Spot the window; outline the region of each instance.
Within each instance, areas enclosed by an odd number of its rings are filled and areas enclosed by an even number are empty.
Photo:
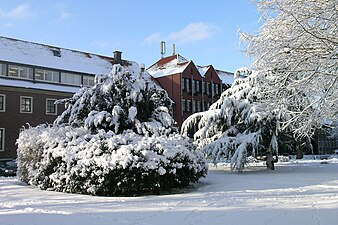
[[[83,76],[83,86],[90,87],[94,86],[94,76]]]
[[[191,79],[187,79],[187,84],[188,88],[187,86],[187,92],[190,93],[191,93],[192,85],[192,80]]]
[[[210,102],[204,102],[204,108],[205,112],[207,110],[209,110],[210,104],[211,106]]]
[[[186,106],[187,108],[186,104],[187,104],[185,99],[182,99],[182,112],[186,112]]]
[[[196,101],[196,112],[200,112],[201,110],[201,101]]]
[[[59,72],[55,71],[39,69],[35,69],[35,79],[38,80],[54,82],[59,82],[60,74]]]
[[[194,93],[199,93],[200,91],[200,81],[198,80],[194,80]]]
[[[9,69],[8,74],[9,76],[14,77],[28,79],[33,79],[33,69],[28,67],[17,66],[13,65],[9,65]]]
[[[191,100],[187,100],[187,110],[185,111],[190,112],[191,112]]]
[[[49,115],[57,115],[57,107],[55,103],[56,99],[46,99],[46,114]]]
[[[6,76],[7,67],[6,64],[4,64],[0,63],[0,76]]]
[[[181,83],[182,81],[181,86],[182,90],[185,91],[186,91],[187,81],[186,83],[186,78],[182,78]]]
[[[196,112],[196,101],[194,100],[192,100],[192,111],[193,113]]]
[[[5,100],[5,95],[0,94],[0,112],[5,112],[5,107],[6,101],[5,103],[6,98]]]
[[[220,84],[214,83],[214,95],[219,95],[220,93],[220,89],[219,85]]]
[[[31,97],[21,96],[20,99],[20,112],[23,113],[32,113],[33,111],[33,98]]]
[[[65,84],[77,85],[80,86],[81,84],[81,75],[68,73],[61,73],[61,82]]]
[[[59,57],[61,57],[61,53],[60,49],[51,49],[52,52],[54,56]]]
[[[4,151],[5,136],[5,129],[4,128],[0,128],[0,151]]]

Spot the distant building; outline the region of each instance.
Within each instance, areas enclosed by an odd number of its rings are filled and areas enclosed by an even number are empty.
[[[217,70],[212,65],[202,66],[195,65],[193,61],[187,59],[178,54],[176,54],[171,56],[165,57],[159,60],[147,69],[148,72],[161,87],[167,91],[169,96],[175,103],[173,111],[173,116],[179,128],[185,119],[189,116],[194,113],[208,110],[211,104],[218,100],[222,92],[230,86],[235,78],[233,73]]]
[[[338,149],[338,122],[330,124],[330,127],[326,125],[322,128],[316,130],[312,143],[314,152],[314,154],[325,155],[330,154],[334,154],[336,149],[337,151]]]
[[[91,87],[94,83],[94,76],[97,74],[108,74],[114,64],[118,63],[124,65],[132,64],[133,62],[121,59],[121,52],[115,51],[113,57],[109,57],[51,46],[14,39],[0,36],[0,159],[7,158],[16,158],[16,147],[15,143],[21,129],[28,123],[33,126],[43,123],[52,123],[59,114],[64,110],[64,106],[53,104],[56,100],[69,97],[83,86]]]

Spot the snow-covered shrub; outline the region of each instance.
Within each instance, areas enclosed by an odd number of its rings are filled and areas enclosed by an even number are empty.
[[[135,195],[150,191],[150,193],[184,187],[204,176],[207,171],[205,159],[201,151],[195,149],[189,139],[179,134],[173,126],[173,120],[169,113],[171,102],[165,91],[155,85],[146,74],[131,73],[121,66],[115,65],[109,76],[97,76],[95,86],[89,89],[83,88],[71,98],[63,101],[67,105],[67,109],[55,121],[53,125],[42,125],[24,130],[18,140],[18,150],[19,178],[27,183],[38,186],[43,189],[74,193],[111,196],[124,195]]]
[[[182,126],[182,133],[186,132],[197,123],[198,125],[198,130],[194,135],[195,142],[204,153],[215,162],[219,162],[222,159],[229,159],[233,170],[242,170],[249,156],[253,156],[271,154],[277,154],[278,146],[277,133],[278,135],[278,117],[276,112],[271,109],[267,104],[256,101],[264,99],[264,93],[259,92],[257,88],[257,78],[258,74],[250,72],[248,77],[241,79],[236,79],[231,87],[221,94],[220,99],[213,104],[208,111],[193,114],[185,120]]]

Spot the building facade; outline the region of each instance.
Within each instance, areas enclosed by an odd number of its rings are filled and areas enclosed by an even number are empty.
[[[212,65],[206,66],[201,66],[195,65],[193,61],[187,59],[178,54],[176,54],[171,56],[165,57],[159,60],[148,68],[147,71],[160,86],[167,91],[169,96],[174,101],[173,116],[179,128],[185,119],[193,113],[205,111],[209,109],[210,105],[218,100],[222,92],[231,85],[234,79],[233,73],[217,70]]]
[[[103,56],[41,44],[4,37],[0,37],[0,146],[0,159],[9,158],[16,158],[16,140],[21,130],[29,125],[34,126],[45,123],[52,123],[58,115],[60,115],[64,109],[63,105],[55,104],[56,100],[62,99],[70,97],[82,87],[91,87],[94,83],[94,78],[96,74],[108,74],[114,64],[118,63],[126,66],[135,63],[121,59],[121,52],[116,51],[112,57]]]
[[[323,126],[323,128],[319,129],[316,130],[312,143],[313,147],[314,154],[324,155],[333,154],[338,150],[338,122],[330,124],[332,125],[328,126]]]

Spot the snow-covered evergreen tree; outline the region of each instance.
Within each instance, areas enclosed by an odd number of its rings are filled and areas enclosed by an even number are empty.
[[[18,140],[18,174],[20,179],[43,189],[48,189],[65,192],[112,196],[117,195],[130,195],[139,194],[145,191],[157,192],[186,186],[204,176],[207,171],[204,157],[202,153],[194,148],[189,139],[177,133],[177,129],[173,127],[173,120],[169,112],[172,103],[166,92],[151,81],[149,75],[144,72],[139,72],[139,68],[132,67],[127,70],[119,65],[114,65],[111,73],[107,76],[95,76],[95,86],[91,88],[83,88],[71,98],[60,101],[66,104],[66,109],[55,121],[53,125],[42,125],[24,130]]]
[[[310,136],[314,129],[320,127],[327,119],[337,121],[338,97],[338,17],[336,0],[260,0],[256,2],[262,15],[263,23],[257,34],[241,34],[246,53],[255,60],[251,68],[259,73],[268,76],[267,83],[261,86],[262,91],[267,92],[267,101],[286,115],[287,120],[283,124],[283,128],[290,127],[297,136]]]
[[[239,78],[234,81],[232,87],[223,92],[219,100],[212,105],[208,111],[193,114],[185,120],[182,126],[182,132],[187,132],[193,125],[198,123],[198,130],[194,135],[194,139],[199,148],[206,154],[216,162],[224,158],[231,160],[231,167],[235,170],[242,170],[248,156],[264,155],[269,156],[276,155],[278,150],[277,133],[278,135],[278,114],[267,105],[263,103],[258,102],[258,99],[264,99],[266,95],[257,88],[257,82],[262,82],[257,73],[250,73],[248,77],[241,79]],[[236,70],[236,74],[242,72]]]

